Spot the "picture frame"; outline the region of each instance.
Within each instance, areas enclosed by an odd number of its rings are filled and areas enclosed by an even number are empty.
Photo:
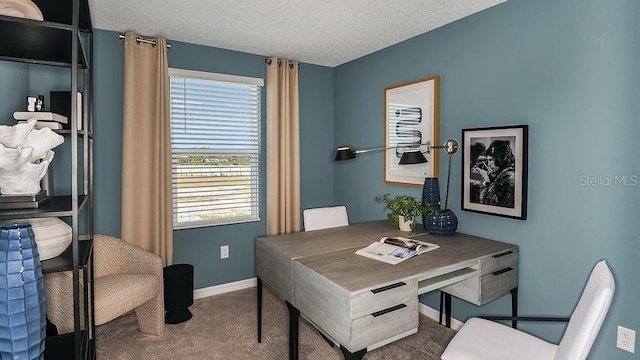
[[[384,140],[385,148],[384,167],[384,182],[388,183],[415,186],[422,186],[426,177],[438,177],[438,164],[437,149],[432,149],[427,145],[438,145],[439,115],[438,101],[439,97],[439,76],[432,76],[384,88],[384,97]],[[398,165],[399,161],[404,151],[415,148],[419,147],[427,160],[427,164]]]
[[[528,125],[509,126],[465,129],[462,130],[462,199],[461,209],[474,212],[523,220],[527,218],[528,144]]]

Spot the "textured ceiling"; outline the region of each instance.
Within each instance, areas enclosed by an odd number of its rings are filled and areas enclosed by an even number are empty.
[[[163,35],[169,39],[268,56],[285,57],[303,62],[333,67],[363,56],[452,22],[505,1],[501,0],[282,0],[278,1],[256,0],[89,0],[94,28],[123,32],[134,29],[138,34],[148,36]]]

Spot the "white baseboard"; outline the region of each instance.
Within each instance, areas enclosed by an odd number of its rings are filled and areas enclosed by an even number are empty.
[[[436,321],[440,320],[439,319],[439,311],[421,303],[419,303],[419,312],[424,315]],[[457,331],[461,328],[464,323],[452,317],[451,320],[451,328]]]
[[[223,284],[194,290],[194,299],[202,298],[221,294],[253,287],[257,286],[257,278],[251,278],[230,283]],[[438,322],[439,315],[439,311],[421,303],[419,305],[419,312],[424,315]],[[464,323],[452,317],[451,322],[451,328],[458,331]]]
[[[257,280],[258,279],[254,278],[247,279],[238,281],[204,288],[194,290],[194,299],[202,298],[221,294],[225,293],[244,289],[257,286]]]

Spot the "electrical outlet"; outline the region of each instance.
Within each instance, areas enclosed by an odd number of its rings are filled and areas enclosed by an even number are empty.
[[[221,259],[225,259],[229,258],[229,246],[227,245],[225,245],[220,247],[220,257]]]
[[[633,353],[635,352],[635,331],[630,329],[625,328],[621,326],[618,326],[617,335],[617,347],[628,352]]]

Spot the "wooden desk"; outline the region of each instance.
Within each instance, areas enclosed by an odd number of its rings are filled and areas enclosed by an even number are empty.
[[[438,289],[478,305],[486,303],[512,292],[514,304],[512,311],[516,313],[517,294],[513,291],[518,285],[518,246],[457,233],[450,237],[435,237],[427,234],[414,236],[421,240],[439,244],[440,248],[394,265],[355,255],[354,251],[386,236],[407,236],[387,221],[377,221],[336,228],[261,238],[257,239],[256,252],[258,287],[258,339],[261,340],[261,291],[263,281],[286,301],[290,318],[289,349],[291,359],[297,359],[298,347],[298,320],[300,313],[330,340],[339,344],[346,359],[360,359],[368,351],[417,332],[418,322],[418,295]]]

